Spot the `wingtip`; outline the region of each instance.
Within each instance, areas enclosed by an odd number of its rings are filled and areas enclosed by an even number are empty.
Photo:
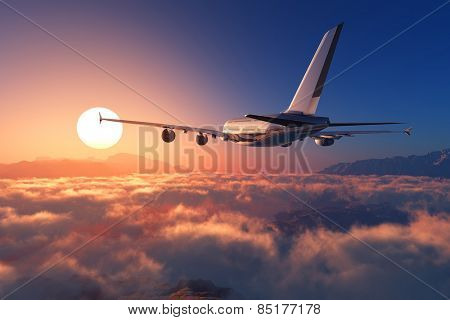
[[[101,114],[99,111],[99,124],[101,124],[103,119]]]
[[[412,132],[412,127],[410,127],[403,130],[403,131],[406,135],[411,136]]]

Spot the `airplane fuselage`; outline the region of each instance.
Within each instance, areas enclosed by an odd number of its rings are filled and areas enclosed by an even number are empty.
[[[274,122],[270,122],[248,118],[249,117],[228,120],[224,125],[223,132],[228,135],[228,139],[242,145],[258,147],[281,146],[288,146],[297,140],[301,140],[313,133],[315,133],[327,128],[330,122],[328,117],[319,117],[290,112],[264,116],[273,119]],[[305,123],[298,127],[298,122]],[[288,126],[291,121],[293,126]],[[294,120],[296,124],[294,127]]]

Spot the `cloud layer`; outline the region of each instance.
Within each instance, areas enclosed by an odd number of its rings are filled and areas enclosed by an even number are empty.
[[[450,296],[450,198],[450,180],[419,177],[345,177],[321,175],[305,176],[274,176],[270,177],[191,174],[187,175],[133,175],[122,177],[0,180],[0,295],[4,296],[43,270],[50,269],[35,280],[8,296],[16,299],[51,298],[84,299],[103,298],[159,298],[167,296],[168,289],[182,279],[209,279],[217,286],[232,288],[237,295],[244,298],[339,299],[443,298],[435,290]],[[362,240],[428,284],[424,284],[365,245]],[[322,215],[315,213],[301,202],[318,209]]]

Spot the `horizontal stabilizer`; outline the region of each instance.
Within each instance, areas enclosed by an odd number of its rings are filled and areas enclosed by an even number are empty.
[[[307,124],[312,124],[310,123],[296,120],[283,118],[277,117],[262,116],[258,115],[248,114],[249,115],[245,115],[245,117],[253,119],[285,126],[301,126]]]

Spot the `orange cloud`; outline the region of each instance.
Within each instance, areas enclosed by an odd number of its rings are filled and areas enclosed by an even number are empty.
[[[359,242],[304,206],[283,189],[306,201],[346,228],[356,237],[368,243],[445,294],[450,294],[450,283],[446,276],[450,263],[450,201],[447,196],[450,185],[449,180],[418,177],[350,177],[319,175],[303,177],[288,175],[271,177],[273,184],[260,176],[245,176],[198,174],[180,175],[133,175],[109,178],[9,179],[0,180],[0,258],[0,294],[5,295],[20,284],[85,243],[113,224],[129,215],[121,224],[64,260],[37,280],[15,293],[11,298],[160,298],[166,296],[168,287],[181,279],[208,279],[220,286],[230,287],[246,298],[310,299],[341,298],[403,298],[441,298],[437,294]],[[161,192],[165,191],[150,206],[131,214]]]

